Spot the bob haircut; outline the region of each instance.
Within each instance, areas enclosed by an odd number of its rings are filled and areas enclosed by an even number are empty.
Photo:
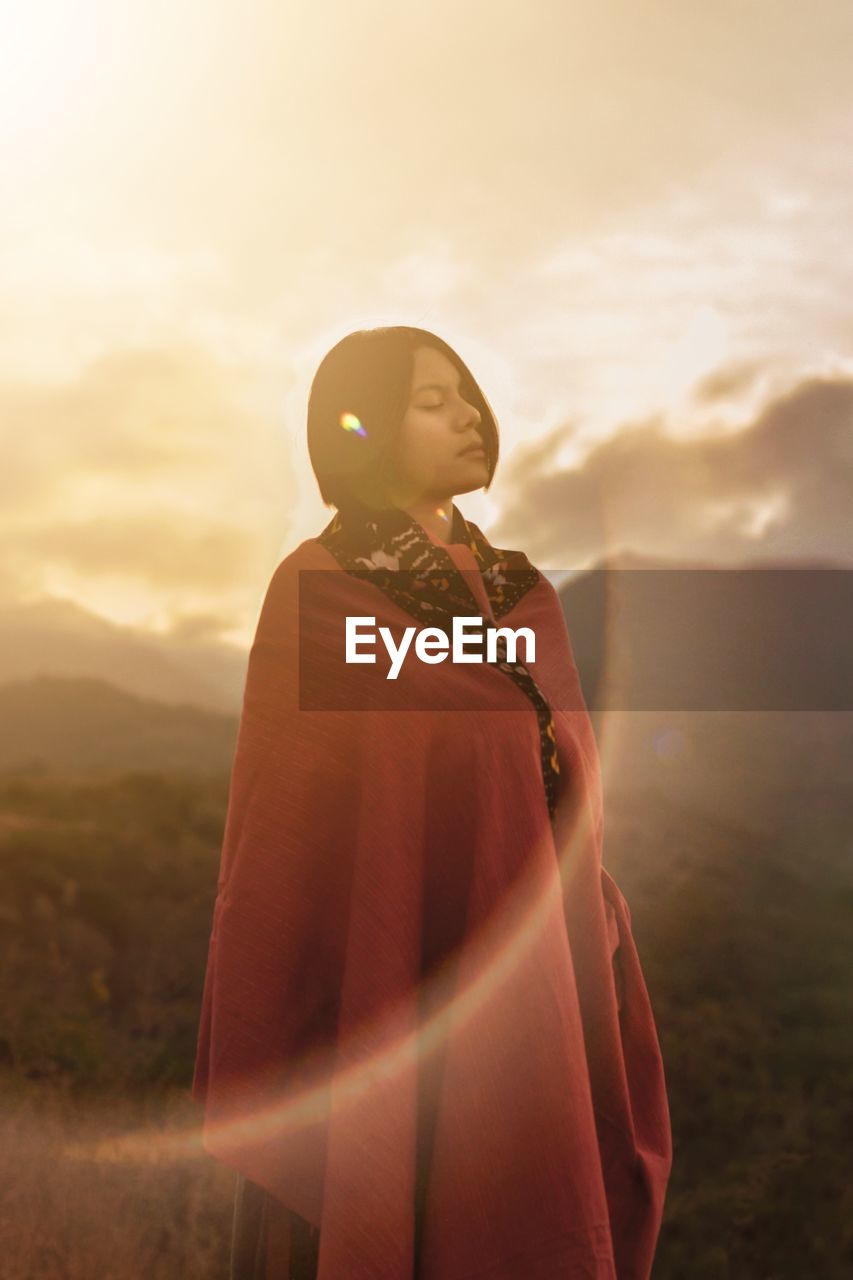
[[[323,358],[313,378],[308,399],[307,428],[309,455],[324,503],[344,510],[348,505],[368,505],[378,509],[385,505],[384,483],[392,477],[391,453],[411,395],[415,348],[429,345],[444,353],[460,373],[462,391],[481,414],[480,430],[483,436],[488,466],[488,490],[497,464],[499,449],[498,427],[490,405],[467,365],[448,343],[425,329],[407,326],[390,326],[352,332],[339,341]]]

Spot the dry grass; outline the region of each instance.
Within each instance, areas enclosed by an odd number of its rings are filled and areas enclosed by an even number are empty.
[[[55,1085],[21,1083],[8,1076],[2,1080],[2,1110],[0,1114],[0,1276],[5,1280],[219,1280],[227,1275],[235,1175],[202,1152],[197,1141],[198,1109],[184,1092],[136,1101],[125,1099],[79,1101]]]

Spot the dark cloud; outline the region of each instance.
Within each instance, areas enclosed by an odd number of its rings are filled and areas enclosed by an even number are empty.
[[[560,426],[541,439],[524,443],[513,456],[512,473],[513,480],[516,486],[523,485],[539,476],[550,464],[552,456],[558,451],[569,428]]]
[[[853,380],[812,377],[768,403],[751,424],[733,433],[686,440],[669,437],[658,420],[627,427],[593,449],[578,468],[556,470],[547,463],[547,452],[534,467],[528,454],[507,479],[515,495],[489,533],[497,545],[523,547],[540,567],[557,570],[584,567],[604,555],[629,548],[642,553],[734,563],[757,558],[850,560],[853,553]]]
[[[762,367],[759,362],[744,361],[726,366],[712,372],[699,382],[693,392],[694,399],[701,403],[712,403],[717,401],[736,397],[749,390],[761,372]]]

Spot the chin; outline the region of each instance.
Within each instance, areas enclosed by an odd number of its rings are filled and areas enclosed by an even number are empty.
[[[467,484],[454,486],[452,495],[457,496],[481,489],[485,486],[485,481],[481,480],[479,482],[473,481]]]

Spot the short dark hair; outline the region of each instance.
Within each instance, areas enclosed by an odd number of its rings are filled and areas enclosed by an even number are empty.
[[[488,466],[488,490],[497,464],[499,449],[498,428],[492,409],[468,366],[447,342],[427,330],[409,326],[389,326],[351,332],[332,347],[321,362],[313,378],[308,399],[307,428],[309,455],[324,503],[341,509],[351,501],[359,502],[372,493],[381,506],[381,486],[388,477],[389,454],[409,401],[414,367],[414,348],[429,345],[443,352],[459,371],[465,398],[479,410]],[[343,414],[354,414],[366,434],[342,427]],[[354,492],[354,485],[361,489],[361,496]]]

